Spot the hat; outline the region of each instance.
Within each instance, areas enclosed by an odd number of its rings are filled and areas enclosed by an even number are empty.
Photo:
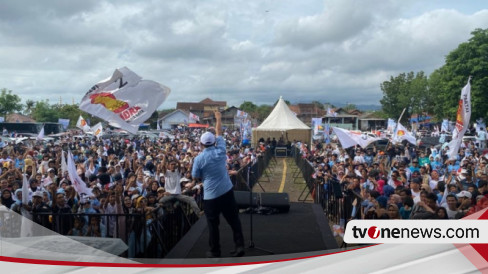
[[[49,173],[50,172],[54,172],[55,171],[54,168],[50,168],[46,171]]]
[[[191,180],[185,177],[183,178],[181,178],[180,182],[187,182],[191,181]]]
[[[459,198],[465,197],[469,199],[470,199],[472,198],[472,194],[469,192],[464,190],[462,191],[456,195]]]
[[[210,132],[205,132],[200,138],[200,142],[204,145],[211,145],[215,143],[215,136]]]
[[[38,197],[43,198],[43,193],[40,191],[35,191],[32,196],[33,197]]]
[[[137,199],[140,195],[138,194],[134,194],[133,196],[132,194],[131,200]]]
[[[152,157],[151,156],[147,156],[146,159],[147,160],[152,160]]]
[[[159,187],[157,190],[157,192],[163,191],[164,192],[165,191],[164,187]]]

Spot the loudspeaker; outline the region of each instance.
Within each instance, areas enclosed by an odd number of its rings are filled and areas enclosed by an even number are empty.
[[[237,205],[239,209],[245,209],[250,207],[254,207],[256,208],[258,205],[258,197],[257,193],[252,193],[252,198],[250,196],[250,192],[248,191],[234,191],[234,195],[236,202]],[[251,205],[251,203],[250,199],[252,199],[252,206]]]
[[[288,193],[260,193],[260,205],[264,207],[268,207],[276,209],[280,212],[284,213],[289,211],[290,207],[289,201],[289,197]]]

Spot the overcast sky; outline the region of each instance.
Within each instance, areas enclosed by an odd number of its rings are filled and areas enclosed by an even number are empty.
[[[116,68],[126,66],[144,78],[157,81],[171,88],[172,92],[160,108],[174,108],[177,101],[199,101],[207,97],[238,106],[245,100],[260,104],[273,104],[281,95],[292,103],[317,101],[335,103],[378,104],[382,96],[380,83],[402,72],[422,70],[429,74],[435,69],[443,65],[445,56],[463,42],[469,40],[471,31],[477,28],[488,28],[488,11],[485,0],[390,1],[384,0],[263,0],[251,1],[219,0],[138,1],[128,0],[109,1],[89,0],[79,1],[57,0],[8,1],[0,0],[0,88],[6,88],[21,96],[22,101],[47,99],[56,104],[61,96],[64,103],[78,102],[93,84],[110,76]]]

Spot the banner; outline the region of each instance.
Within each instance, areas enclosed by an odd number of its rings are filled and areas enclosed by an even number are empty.
[[[251,140],[252,125],[250,120],[248,119],[244,119],[241,124],[240,131],[243,145],[249,145]]]
[[[91,128],[91,131],[95,137],[100,137],[103,133],[103,128],[101,122],[98,123],[94,126]]]
[[[476,132],[478,133],[480,130],[480,128],[486,129],[486,127],[485,123],[482,118],[478,118],[480,119],[476,120]]]
[[[417,145],[416,140],[416,139],[413,134],[406,129],[401,123],[397,123],[397,127],[392,138],[392,143],[394,144],[398,144],[405,140],[414,145]]]
[[[190,112],[189,114],[189,118],[188,118],[190,123],[193,122],[199,121],[199,116],[196,115]]]
[[[61,174],[59,174],[58,173],[59,177],[64,176],[65,172],[68,171],[67,164],[66,160],[65,151],[62,151],[61,160]]]
[[[239,117],[244,118],[248,118],[248,113],[245,112],[240,110],[237,110],[236,116]]]
[[[329,108],[327,110],[327,116],[332,117],[337,117],[337,114],[333,109]]]
[[[328,144],[330,143],[330,125],[328,124],[326,124],[324,130],[325,143]]]
[[[342,128],[332,127],[332,128],[334,132],[338,138],[343,148],[348,148],[357,145],[361,146],[362,148],[366,148],[369,144],[375,141],[382,139],[383,138],[376,137],[372,137],[360,132],[354,132],[343,129]]]
[[[63,119],[59,118],[58,121],[59,124],[60,122],[61,126],[62,124],[65,131],[68,127],[70,122],[70,119]]]
[[[111,77],[96,84],[85,94],[80,104],[80,109],[107,121],[111,125],[115,127],[121,128],[133,134],[137,133],[140,124],[150,118],[153,113],[165,100],[170,92],[169,88],[154,81],[148,80],[144,80],[126,67],[115,70]]]
[[[92,196],[92,191],[91,189],[87,187],[86,183],[81,179],[77,173],[76,165],[75,165],[71,151],[68,151],[68,158],[67,160],[68,172],[70,180],[71,181],[74,188],[80,196],[81,199],[85,199],[88,197]]]
[[[445,133],[449,132],[449,120],[447,119],[443,119],[443,121],[441,125],[441,132],[445,132]]]
[[[86,132],[90,131],[90,127],[86,120],[80,115],[76,125],[76,127],[81,129],[85,132]]]
[[[317,135],[319,132],[319,130],[321,126],[322,122],[322,118],[312,118],[311,125],[312,123],[312,127],[314,131],[314,135]]]
[[[452,141],[448,145],[449,149],[447,153],[449,160],[456,160],[459,149],[464,135],[468,127],[471,115],[471,97],[470,92],[471,88],[470,83],[470,79],[469,77],[468,82],[461,92],[461,96],[458,104],[458,108],[456,120],[456,124],[452,134]]]

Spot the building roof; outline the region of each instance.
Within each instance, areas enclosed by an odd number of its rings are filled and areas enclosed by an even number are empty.
[[[11,123],[18,122],[25,123],[36,122],[35,120],[30,117],[17,113],[13,113],[8,115],[7,116],[5,120],[7,122],[13,122]]]

